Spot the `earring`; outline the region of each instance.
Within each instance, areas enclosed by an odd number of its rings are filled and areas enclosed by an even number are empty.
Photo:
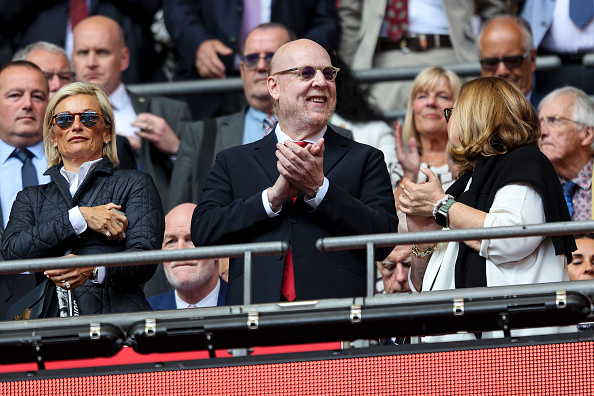
[[[53,145],[53,148],[56,148],[57,146],[57,145],[55,142]]]
[[[110,143],[106,140],[103,142],[106,144]]]

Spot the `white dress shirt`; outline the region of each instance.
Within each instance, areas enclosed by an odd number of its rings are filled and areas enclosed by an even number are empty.
[[[189,304],[181,299],[178,294],[177,290],[175,290],[175,294],[176,306],[177,309],[184,309],[189,308],[190,305],[195,305],[196,308],[203,307],[212,307],[217,306],[218,301],[218,297],[220,289],[220,278],[219,278],[215,287],[206,297],[195,304]]]
[[[134,109],[129,95],[122,82],[118,87],[109,97],[110,101],[112,104],[116,127],[116,133],[123,136],[139,138],[134,132],[140,129],[131,125],[137,120],[137,114]]]

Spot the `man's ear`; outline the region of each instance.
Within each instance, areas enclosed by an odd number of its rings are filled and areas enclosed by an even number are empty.
[[[593,141],[594,141],[594,127],[592,126],[584,126],[582,129],[581,145],[584,146],[591,146]]]
[[[279,97],[278,86],[275,76],[269,76],[267,80],[267,84],[269,92],[269,93],[273,100],[278,101]]]
[[[130,62],[130,52],[128,48],[124,46],[121,50],[121,55],[120,53],[121,59],[121,70],[122,72],[126,70],[129,66]]]

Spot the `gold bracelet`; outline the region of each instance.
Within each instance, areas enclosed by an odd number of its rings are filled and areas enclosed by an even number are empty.
[[[412,254],[417,257],[424,257],[432,254],[436,249],[437,251],[437,243],[436,243],[432,246],[428,247],[423,251],[419,251],[419,247],[418,246],[413,244],[412,247]]]

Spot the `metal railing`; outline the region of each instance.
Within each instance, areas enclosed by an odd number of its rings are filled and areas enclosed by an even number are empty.
[[[215,93],[236,93],[244,91],[241,77],[229,77],[224,79],[181,81],[155,83],[135,84],[127,85],[127,88],[140,95],[155,95],[170,96],[193,95]],[[355,77],[362,82],[368,83],[405,80],[411,80],[427,66],[414,67],[382,68],[354,71]],[[472,63],[465,63],[445,65],[448,69],[453,71],[462,77],[480,76],[480,65],[477,61]],[[538,56],[537,61],[537,71],[544,71],[559,68],[562,64],[557,56]],[[594,65],[594,54],[590,54],[586,57],[589,65]]]
[[[318,250],[323,251],[358,249],[367,249],[367,297],[373,296],[374,288],[374,247],[383,247],[416,243],[423,243],[485,239],[496,239],[514,237],[543,236],[565,235],[572,234],[594,232],[594,221],[563,222],[518,226],[452,230],[403,233],[395,234],[383,234],[320,238],[316,244]]]

